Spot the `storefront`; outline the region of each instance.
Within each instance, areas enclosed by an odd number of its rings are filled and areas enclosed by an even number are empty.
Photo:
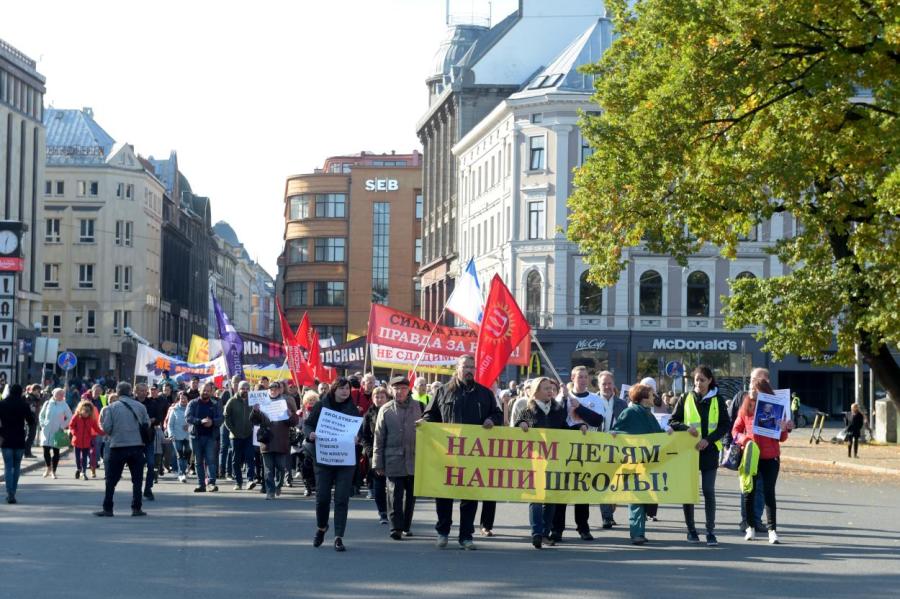
[[[569,331],[539,330],[536,335],[562,378],[568,379],[571,369],[580,365],[586,366],[592,376],[601,371],[608,370],[614,373],[617,379],[627,379],[629,370],[629,336],[628,332],[612,331]],[[531,376],[550,373],[550,370],[539,355],[532,358]],[[527,377],[529,370],[522,368],[520,372],[520,380]]]

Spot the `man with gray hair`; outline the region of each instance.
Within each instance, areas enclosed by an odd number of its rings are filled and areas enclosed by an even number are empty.
[[[113,517],[113,498],[116,486],[121,478],[124,467],[127,465],[132,478],[132,516],[146,516],[142,508],[142,495],[143,469],[146,462],[145,453],[145,445],[141,436],[141,425],[150,426],[150,419],[144,405],[132,397],[132,386],[126,382],[120,382],[117,386],[118,401],[110,404],[100,412],[100,424],[108,438],[109,447],[109,458],[106,464],[106,487],[102,510],[93,513],[99,517]]]

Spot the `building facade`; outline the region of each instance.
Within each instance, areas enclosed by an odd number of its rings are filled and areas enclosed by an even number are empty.
[[[371,303],[382,303],[407,312],[417,311],[418,292],[415,277],[421,258],[421,154],[375,154],[364,152],[357,155],[332,157],[315,173],[291,177],[287,180],[285,199],[285,250],[279,262],[278,292],[289,322],[295,327],[307,311],[322,340],[332,337],[341,344],[349,333],[365,335]]]
[[[159,337],[161,225],[165,187],[146,166],[129,144],[117,144],[94,119],[93,110],[86,108],[81,110],[46,109],[44,119],[47,135],[47,161],[42,189],[42,282],[44,299],[41,320],[42,334],[60,338],[60,349],[72,350],[79,359],[75,375],[91,377],[104,376],[131,377],[134,346],[127,338],[126,331],[132,332],[157,346]]]
[[[11,381],[14,377],[20,380],[37,380],[41,367],[33,363],[30,350],[36,336],[35,323],[40,322],[41,288],[40,272],[42,246],[39,242],[37,234],[40,228],[40,201],[46,155],[43,100],[46,80],[36,69],[35,61],[0,39],[0,151],[0,195],[3,220],[17,221],[23,224],[20,244],[24,270],[14,275],[15,280],[8,292],[13,296],[14,310],[8,332],[0,340],[0,379]],[[18,349],[22,350],[22,362],[17,359]]]

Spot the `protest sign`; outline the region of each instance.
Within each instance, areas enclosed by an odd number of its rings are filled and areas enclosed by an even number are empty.
[[[268,417],[270,421],[275,422],[288,420],[290,417],[286,400],[282,399],[277,400],[271,400],[260,404],[260,410]]]
[[[631,385],[626,384],[622,384],[620,390],[620,398],[626,401],[629,401],[628,393],[631,387]]]
[[[425,423],[417,428],[415,491],[416,496],[503,501],[549,503],[604,503],[673,504],[696,503],[698,499],[698,478],[696,440],[687,433],[635,435],[620,434],[615,437],[599,432],[584,435],[576,431],[545,429],[532,429],[526,433],[515,427],[495,427],[488,429],[478,426]]]
[[[248,394],[248,405],[252,407],[259,404],[263,404],[269,402],[269,396],[268,391],[264,390],[260,390],[258,391],[250,391]]]
[[[772,395],[760,392],[757,396],[757,400],[753,420],[753,434],[780,440],[782,432],[781,423],[790,411],[790,397]]]
[[[653,413],[653,417],[654,416],[658,422],[661,428],[666,429],[669,425],[670,420],[672,415],[668,413]]]
[[[792,413],[790,409],[791,401],[791,394],[790,389],[774,389],[774,395],[779,398],[781,404],[787,407],[785,414],[787,418],[792,420]]]
[[[320,464],[340,466],[351,466],[356,464],[355,439],[364,418],[351,416],[326,408],[322,408],[315,432],[316,462]]]
[[[258,440],[257,435],[260,428],[260,426],[256,425],[253,426],[252,439],[252,445],[255,447],[261,447],[261,444]]]

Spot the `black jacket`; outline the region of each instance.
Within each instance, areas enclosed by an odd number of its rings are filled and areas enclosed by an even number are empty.
[[[441,387],[426,407],[423,417],[424,421],[443,423],[481,425],[488,419],[492,420],[494,424],[500,426],[503,422],[503,415],[492,392],[487,388],[475,382],[466,388],[455,376],[451,381]]]
[[[708,447],[699,453],[699,469],[704,471],[718,468],[719,462],[719,453],[716,443],[723,439],[730,431],[731,423],[726,403],[721,395],[717,394],[706,401],[695,397],[695,401],[701,421],[698,440],[702,438],[708,440]],[[694,393],[692,391],[680,398],[673,412],[669,425],[676,431],[685,431],[690,428],[684,421],[685,417],[684,406],[687,396]],[[718,421],[714,430],[710,435],[708,419],[712,400],[718,402]]]
[[[0,441],[0,447],[7,449],[26,449],[26,436],[25,427],[27,422],[28,427],[33,430],[36,425],[36,418],[27,401],[20,397],[8,397],[7,399],[0,401]]]
[[[363,447],[363,452],[370,460],[373,456],[375,427],[377,420],[378,413],[380,408],[373,403],[369,408],[364,417],[360,435]]]
[[[546,414],[537,406],[530,406],[526,408],[519,420],[515,425],[519,426],[522,422],[526,422],[530,428],[568,429],[567,418],[567,411],[564,406],[552,400],[549,412]]]
[[[333,393],[330,392],[325,395],[316,403],[303,425],[303,430],[304,438],[308,440],[311,433],[315,432],[322,409],[327,408],[343,414],[356,417],[360,417],[357,407],[350,398],[343,402],[338,402],[334,400]],[[315,445],[315,441],[309,441],[310,445],[309,449],[314,459],[316,454]]]
[[[854,414],[851,412],[846,415],[845,421],[848,429],[848,433],[852,436],[860,436],[864,425],[864,417],[861,412]]]

